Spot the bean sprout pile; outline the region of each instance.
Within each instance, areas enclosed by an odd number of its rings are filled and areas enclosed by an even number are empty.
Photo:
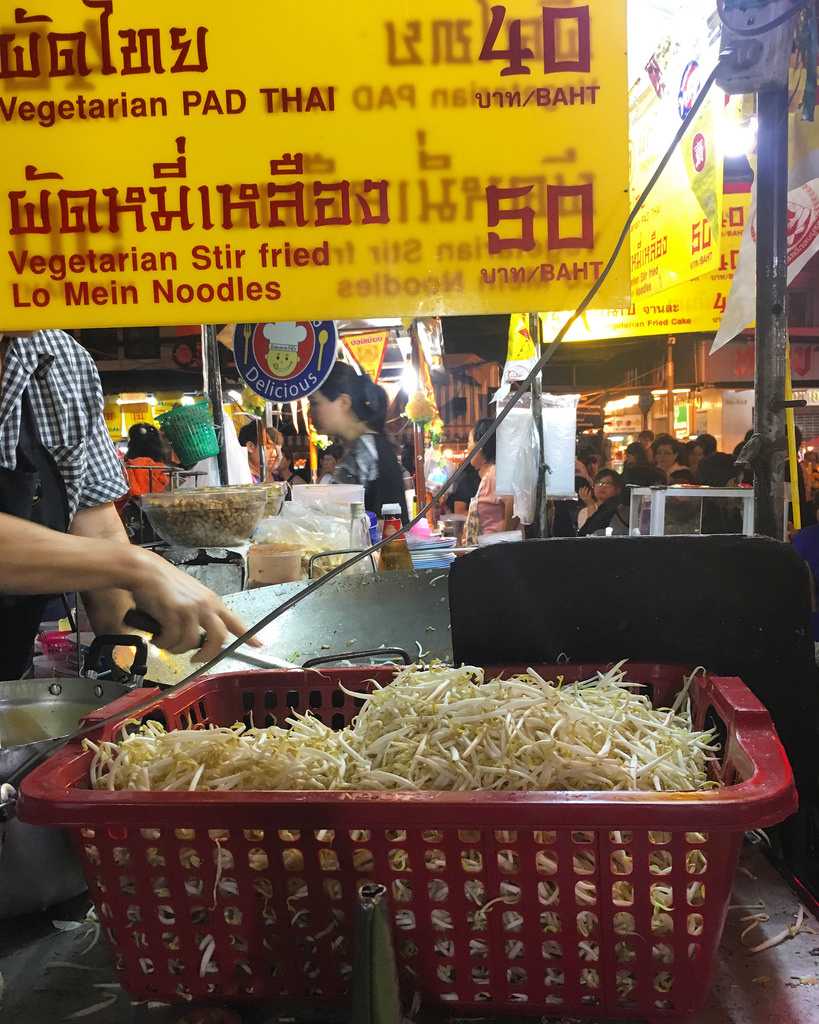
[[[284,727],[252,728],[240,723],[230,727],[166,730],[157,722],[125,723],[119,741],[83,742],[94,754],[90,774],[96,789],[153,791],[368,790],[454,791],[700,791],[718,785],[709,769],[718,749],[713,733],[693,730],[689,693],[693,675],[687,679],[671,709],[655,709],[639,687],[628,681],[622,663],[581,683],[548,682],[533,670],[507,679],[485,681],[482,668],[413,665],[399,670],[393,682],[370,693],[344,692],[365,701],[356,719],[336,732],[310,713],[292,715]],[[128,725],[139,726],[128,735]]]

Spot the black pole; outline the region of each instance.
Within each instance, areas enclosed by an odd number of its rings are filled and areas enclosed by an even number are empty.
[[[217,458],[220,484],[224,486],[230,484],[225,443],[223,396],[219,348],[214,325],[202,325],[203,369],[204,385],[211,404],[213,420],[219,445],[219,452]]]
[[[536,537],[544,539],[549,537],[548,521],[547,484],[547,470],[545,458],[545,437],[544,433],[542,399],[543,389],[542,374],[538,374],[532,382],[532,407],[534,422],[538,439],[538,473],[536,493],[536,510],[535,517]],[[529,314],[529,331],[537,358],[541,357],[543,352],[542,323],[538,313]]]
[[[788,125],[788,93],[784,86],[759,91],[758,97],[757,248],[757,289],[755,375],[755,430],[760,439],[760,450],[755,465],[755,533],[781,540],[783,536],[785,459],[787,451],[785,410],[786,347],[788,335],[786,302],[787,280]]]

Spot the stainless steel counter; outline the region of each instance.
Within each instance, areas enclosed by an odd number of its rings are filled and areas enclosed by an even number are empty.
[[[259,652],[246,647],[247,652],[301,664],[312,658],[378,648],[383,646],[403,648],[413,658],[452,660],[448,589],[448,573],[443,570],[424,570],[412,573],[346,574],[331,582],[264,629],[259,635],[265,647]],[[284,601],[307,586],[305,581],[261,588],[228,595],[224,600],[250,627]],[[192,665],[187,656],[151,658],[149,679],[161,683],[177,683],[191,671]],[[246,664],[226,658],[216,672],[247,671]]]

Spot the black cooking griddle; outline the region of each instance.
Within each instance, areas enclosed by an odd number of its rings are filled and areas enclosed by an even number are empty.
[[[768,708],[790,758],[800,796],[800,812],[778,832],[782,859],[819,901],[819,678],[810,626],[813,588],[809,569],[790,545],[761,538],[715,536],[703,537],[558,539],[484,548],[457,560],[450,571],[450,606],[455,664],[554,664],[562,654],[574,662],[608,663],[626,659],[642,662],[704,666],[714,673],[740,676]]]

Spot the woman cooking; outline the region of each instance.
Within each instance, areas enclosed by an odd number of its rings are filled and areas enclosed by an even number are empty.
[[[334,473],[335,483],[364,485],[365,491],[365,508],[380,518],[382,506],[393,503],[401,505],[403,522],[408,521],[402,473],[395,448],[385,433],[387,397],[383,389],[374,383],[366,373],[359,374],[347,364],[337,363],[320,390],[310,397],[311,416],[318,431],[343,440],[343,453]]]
[[[465,531],[466,544],[476,544],[478,535],[507,532],[518,527],[518,522],[513,517],[513,497],[497,496],[496,487],[496,438],[494,434],[483,443],[479,452],[474,456],[472,463],[478,473],[480,480],[477,492],[470,504]],[[488,417],[477,422],[470,440],[470,448],[480,443],[492,425],[493,420]]]

